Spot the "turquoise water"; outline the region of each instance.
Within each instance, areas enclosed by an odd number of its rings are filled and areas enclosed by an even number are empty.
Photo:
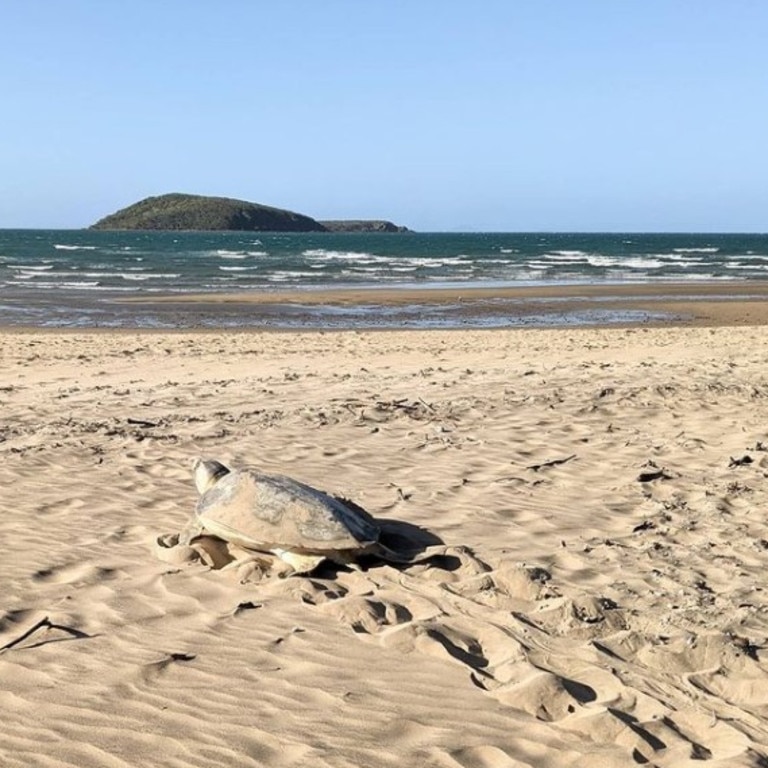
[[[102,232],[83,230],[0,230],[0,322],[85,326],[96,323],[112,299],[123,297],[150,298],[165,294],[272,291],[351,286],[537,285],[660,281],[719,281],[768,278],[768,234],[617,234],[501,233],[307,234],[219,232]],[[152,325],[154,320],[134,312],[133,322]]]

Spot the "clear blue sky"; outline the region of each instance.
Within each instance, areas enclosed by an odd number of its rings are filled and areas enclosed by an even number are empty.
[[[752,0],[249,0],[28,0],[3,3],[0,23],[0,227],[80,227],[146,196],[176,191],[236,197],[290,209],[319,218],[387,218],[422,231],[461,230],[768,231],[768,1]]]

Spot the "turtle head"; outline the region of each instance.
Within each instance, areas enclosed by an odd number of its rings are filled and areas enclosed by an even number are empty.
[[[196,458],[193,463],[193,470],[196,488],[201,496],[214,485],[222,477],[230,472],[228,468],[216,460]]]

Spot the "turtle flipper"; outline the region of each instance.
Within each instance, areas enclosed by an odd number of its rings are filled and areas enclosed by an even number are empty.
[[[282,561],[290,566],[291,571],[284,574],[286,576],[296,574],[305,574],[311,572],[327,558],[323,555],[301,553],[279,549],[273,549],[272,552],[279,557]]]
[[[377,542],[368,549],[366,553],[387,562],[400,565],[412,565],[425,562],[436,556],[444,555],[446,551],[446,545],[438,545],[410,551],[398,551],[387,546],[381,542]]]
[[[204,527],[200,522],[196,514],[195,514],[189,522],[178,535],[178,540],[179,544],[188,546],[194,539],[200,536],[204,533]]]

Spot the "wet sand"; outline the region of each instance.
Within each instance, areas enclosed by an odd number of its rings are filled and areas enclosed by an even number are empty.
[[[171,306],[186,312],[239,311],[251,318],[279,318],[281,308],[305,309],[304,318],[308,323],[317,307],[364,308],[372,315],[380,308],[392,309],[393,324],[409,308],[428,310],[443,306],[446,316],[455,317],[457,327],[474,321],[481,326],[488,317],[507,318],[512,325],[517,317],[522,324],[567,325],[636,324],[639,316],[645,324],[722,325],[763,324],[768,321],[768,281],[723,282],[659,283],[571,285],[426,288],[357,288],[326,290],[255,291],[250,293],[222,294],[186,294],[158,297],[150,303],[155,307]],[[593,313],[588,322],[579,322],[579,314]],[[145,299],[134,303],[147,305]]]
[[[189,329],[201,328],[264,329],[426,329],[530,327],[626,326],[642,324],[652,326],[700,326],[764,324],[768,315],[768,281],[723,281],[700,283],[647,283],[612,285],[511,286],[361,289],[256,291],[236,294],[183,294],[135,297],[97,292],[58,292],[54,295],[20,291],[0,305],[0,327],[122,328]]]

